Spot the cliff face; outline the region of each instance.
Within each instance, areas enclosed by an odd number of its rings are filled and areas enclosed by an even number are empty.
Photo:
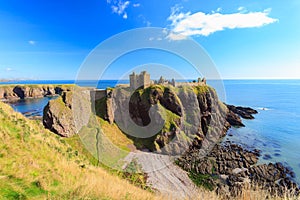
[[[241,125],[241,121],[239,117],[228,109],[224,103],[220,102],[214,89],[206,85],[173,87],[171,86],[153,85],[145,89],[140,89],[132,91],[128,88],[118,87],[107,93],[106,97],[99,99],[95,101],[95,110],[97,115],[112,124],[114,123],[133,141],[135,146],[140,149],[147,149],[154,152],[163,153],[174,155],[180,154],[191,148],[203,148],[203,153],[210,149],[220,138],[225,135],[230,125]],[[86,123],[88,119],[82,120],[86,122],[81,124],[82,118],[90,116],[91,112],[90,104],[85,102],[82,95],[77,95],[78,98],[74,98],[74,93],[70,92],[64,92],[61,98],[55,100],[51,100],[44,110],[43,122],[45,127],[60,135],[67,137],[77,133],[79,129],[74,127],[79,125],[79,128]],[[76,99],[76,106],[72,108],[72,100]],[[86,98],[88,103],[90,99]]]
[[[74,88],[70,91],[64,91],[60,97],[54,100],[50,100],[43,110],[43,123],[45,127],[55,133],[60,135],[64,137],[70,137],[77,133],[83,126],[87,124],[92,113],[89,92],[85,91],[78,88]]]
[[[47,96],[61,95],[63,91],[65,91],[69,90],[73,86],[63,85],[65,86],[57,85],[16,85],[18,86],[12,85],[6,85],[4,86],[0,86],[0,100],[8,100],[8,101],[12,100],[16,100],[28,98],[41,98]]]
[[[180,154],[191,148],[203,148],[205,154],[206,149],[212,148],[219,138],[225,135],[231,124],[241,126],[242,124],[240,118],[235,114],[229,111],[225,104],[219,101],[218,97],[214,89],[206,85],[198,86],[184,86],[175,88],[171,86],[154,85],[144,89],[139,89],[132,93],[127,88],[115,88],[111,96],[101,99],[96,102],[96,112],[98,115],[111,123],[116,123],[122,131],[126,133],[134,142],[137,148],[169,154]],[[140,137],[135,134],[139,133]],[[149,134],[147,138],[145,134]]]
[[[134,148],[141,149],[163,154],[176,155],[176,163],[183,169],[188,172],[189,176],[197,185],[201,185],[225,197],[237,196],[245,185],[249,183],[267,190],[271,188],[272,194],[284,194],[284,191],[300,191],[297,185],[292,180],[293,172],[279,163],[258,165],[258,161],[260,154],[259,150],[250,151],[229,142],[217,144],[221,137],[225,135],[230,126],[243,126],[239,115],[244,118],[252,119],[256,111],[250,108],[236,107],[220,102],[214,89],[206,85],[177,87],[157,85],[153,85],[147,88],[132,91],[128,88],[116,87],[104,97],[95,101],[95,107],[96,115],[112,124],[118,131],[116,135],[100,133],[112,131],[89,122],[89,116],[92,115],[89,95],[80,93],[64,92],[62,97],[50,101],[44,110],[43,122],[45,127],[60,135],[67,137],[77,133],[80,128],[88,124],[87,128],[83,129],[81,137],[88,144],[87,148],[102,162],[101,158],[118,156],[122,155],[120,148],[112,139],[119,138],[121,134],[125,133],[130,142],[134,144]],[[150,155],[149,159],[141,155],[138,160],[145,166],[154,166],[153,161],[157,164],[158,156],[166,156],[153,153],[145,153]],[[167,162],[160,160],[159,166],[163,166]],[[164,172],[163,177],[167,176],[168,172]]]

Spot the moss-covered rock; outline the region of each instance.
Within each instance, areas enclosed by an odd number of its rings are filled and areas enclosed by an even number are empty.
[[[229,125],[226,120],[226,114],[229,110],[219,100],[214,89],[206,85],[185,85],[177,87],[162,85],[153,85],[144,89],[141,88],[133,92],[129,91],[128,88],[118,88],[114,90],[111,98],[101,99],[96,105],[96,110],[99,117],[111,122],[116,122],[121,129],[130,129],[131,119],[137,126],[146,127],[150,124],[160,119],[165,121],[163,125],[154,135],[149,133],[149,137],[143,138],[134,137],[128,135],[135,143],[138,148],[171,154],[176,154],[186,150],[192,146],[201,147],[204,138],[208,136],[215,138],[216,140],[225,135]],[[154,118],[150,114],[153,106],[158,106],[158,117]]]
[[[64,137],[69,137],[77,133],[83,126],[87,124],[92,113],[91,109],[90,96],[89,91],[85,91],[79,88],[74,87],[72,91],[64,91],[62,95],[58,99],[50,100],[44,109],[43,114],[43,123],[46,128]]]

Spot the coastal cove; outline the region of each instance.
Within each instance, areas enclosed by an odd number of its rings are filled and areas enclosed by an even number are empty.
[[[300,156],[298,152],[300,151],[300,128],[298,124],[300,124],[300,111],[299,107],[295,107],[300,100],[300,80],[225,80],[224,84],[226,95],[225,103],[244,106],[249,106],[259,111],[254,120],[242,120],[246,126],[241,128],[231,128],[224,140],[240,144],[248,148],[252,149],[256,148],[262,150],[262,156],[259,161],[260,163],[277,162],[285,163],[293,168],[296,174],[296,179],[299,183],[300,171]],[[14,109],[25,114],[35,110],[38,116],[41,114],[43,108],[51,98],[46,97],[39,99],[33,99],[18,101],[13,104]],[[118,81],[103,81],[98,84],[101,88],[114,86]],[[66,82],[56,81],[57,84],[69,84],[73,82]],[[207,84],[214,86],[213,82]],[[86,86],[90,85],[86,82]]]

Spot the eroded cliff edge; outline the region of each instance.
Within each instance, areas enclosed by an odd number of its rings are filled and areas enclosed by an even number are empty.
[[[139,149],[147,149],[155,152],[176,155],[180,154],[192,147],[201,147],[205,143],[205,148],[210,148],[224,136],[231,125],[238,126],[243,126],[240,117],[228,109],[226,105],[219,101],[218,97],[214,89],[206,85],[173,87],[171,86],[153,85],[144,89],[139,89],[133,92],[126,88],[118,87],[114,89],[105,97],[101,99],[96,99],[95,107],[97,115],[111,123],[117,123],[120,129],[128,135],[134,142],[135,146]],[[134,127],[137,125],[143,127],[147,127],[145,131],[152,135],[144,139],[141,137],[132,137],[132,132],[141,132],[142,136],[144,130]],[[158,131],[153,126],[162,126]],[[156,133],[149,133],[152,131],[157,131]],[[161,121],[165,123],[161,125]]]
[[[52,96],[61,95],[63,91],[70,91],[74,85],[0,85],[0,101],[12,101],[29,98],[42,98],[48,96]]]

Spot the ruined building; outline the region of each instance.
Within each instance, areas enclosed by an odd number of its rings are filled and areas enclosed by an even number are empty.
[[[150,75],[145,71],[144,71],[139,74],[135,74],[135,72],[134,72],[129,76],[130,80],[130,88],[134,90],[138,89],[139,88],[143,88],[143,89],[148,87],[152,84],[167,85],[171,85],[174,87],[186,85],[206,85],[206,79],[204,78],[198,78],[197,82],[196,80],[192,82],[176,82],[174,78],[171,80],[167,80],[165,79],[161,76],[159,80],[150,81]]]
[[[139,74],[135,74],[135,72],[134,72],[129,76],[130,78],[130,88],[135,90],[136,89],[142,87],[140,88],[145,88],[149,87],[151,83],[150,78],[150,74],[149,74],[145,71],[144,71]]]

